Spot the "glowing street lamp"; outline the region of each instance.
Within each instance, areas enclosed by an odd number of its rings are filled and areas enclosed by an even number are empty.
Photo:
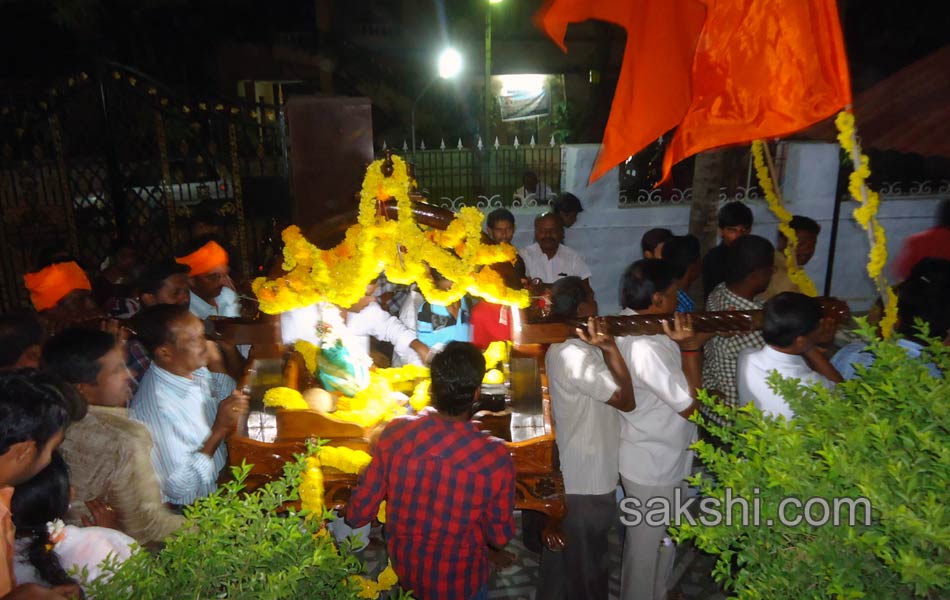
[[[413,103],[411,111],[411,125],[412,151],[416,152],[415,111],[418,103],[434,82],[438,79],[451,79],[456,77],[462,70],[463,62],[461,55],[458,51],[450,47],[445,49],[439,54],[437,64],[438,76],[431,79],[418,95]]]

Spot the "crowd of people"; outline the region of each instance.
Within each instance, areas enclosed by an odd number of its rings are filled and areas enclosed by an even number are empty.
[[[214,338],[212,317],[239,317],[246,297],[232,279],[226,243],[213,233],[198,236],[176,256],[142,265],[132,246],[116,243],[108,260],[91,277],[72,257],[54,252],[24,279],[34,310],[0,317],[0,598],[80,597],[84,580],[68,574],[74,568],[93,578],[106,555],[123,561],[136,543],[148,549],[184,525],[183,508],[214,491],[227,459],[227,439],[244,431],[250,400],[237,386],[249,350]],[[719,212],[720,243],[703,257],[698,239],[663,229],[651,229],[641,239],[642,256],[620,276],[621,315],[669,315],[662,335],[612,336],[601,326],[587,261],[563,240],[583,208],[576,196],[562,195],[553,209],[534,218],[534,243],[521,249],[506,281],[537,291],[550,318],[587,320],[575,338],[549,346],[544,357],[567,504],[564,551],[541,550],[540,598],[607,599],[608,535],[617,522],[617,492],[640,501],[682,498],[698,428],[689,418],[699,407],[696,390],[705,388],[729,406],[753,405],[767,414],[793,421],[795,413],[766,380],[772,372],[829,387],[860,375],[875,358],[856,342],[829,356],[835,328],[816,299],[802,294],[787,275],[783,235],[775,243],[752,233],[753,213],[738,201],[724,205]],[[375,440],[374,457],[339,521],[364,532],[387,501],[386,542],[401,584],[421,598],[486,598],[492,564],[514,533],[515,469],[505,444],[483,435],[473,421],[486,368],[480,349],[511,336],[511,308],[466,297],[447,306],[429,302],[416,289],[391,285],[382,277],[351,307],[324,306],[283,315],[283,329],[313,333],[319,319],[339,321],[354,365],[370,364],[370,339],[390,344],[391,352],[377,363],[431,365],[431,408],[390,423]],[[917,324],[925,322],[931,335],[950,343],[950,311],[943,299],[950,293],[950,244],[941,243],[950,227],[950,202],[944,202],[935,230],[911,238],[900,260],[898,331],[909,356],[924,351]],[[621,593],[624,600],[666,598],[675,551],[664,524],[643,522],[625,528]],[[700,305],[708,311],[764,310],[763,330],[734,336],[696,332],[690,316]],[[813,255],[820,228],[812,218],[794,217],[797,263],[804,266]],[[497,242],[511,242],[516,229],[513,213],[499,208],[487,216],[487,234]],[[326,390],[345,391],[354,381],[320,376]],[[432,269],[433,283],[444,288],[453,283]],[[703,303],[691,289],[701,276]]]

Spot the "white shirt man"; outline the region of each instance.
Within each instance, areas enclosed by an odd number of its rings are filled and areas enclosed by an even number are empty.
[[[241,317],[241,305],[240,300],[236,292],[229,287],[223,287],[220,293],[215,299],[215,305],[210,304],[204,300],[193,291],[190,292],[190,311],[196,316],[203,321],[212,316],[227,317]]]
[[[590,495],[614,493],[618,480],[618,456],[620,441],[620,412],[606,403],[620,387],[609,372],[599,349],[580,340],[573,339],[550,346],[545,359],[549,381],[552,410],[557,432],[557,443],[566,493]]]
[[[657,525],[646,519],[655,499],[662,499],[670,508],[670,515],[676,514],[677,490],[681,495],[685,487],[682,481],[691,473],[692,453],[688,448],[696,439],[696,425],[680,414],[694,406],[689,384],[683,369],[682,348],[667,335],[618,337],[617,343],[631,373],[637,407],[631,412],[622,414],[619,470],[628,502],[636,502],[635,508],[644,519],[638,525],[628,525],[625,536],[621,590],[622,598],[634,600],[660,600],[666,597],[675,558],[675,547],[662,541],[666,533],[666,525]],[[670,286],[669,307],[675,306],[675,286]],[[621,315],[636,315],[635,310],[623,309]]]
[[[524,185],[516,189],[513,195],[513,201],[524,204],[533,200],[539,204],[546,204],[555,198],[556,194],[552,190],[545,182],[536,180],[536,184],[532,192]]]
[[[680,347],[666,335],[645,336],[625,336],[618,339],[618,344],[631,371],[637,405],[634,411],[622,414],[621,441],[619,468],[622,477],[641,485],[650,486],[676,486],[691,473],[692,453],[686,449],[696,440],[696,425],[678,414],[694,404],[683,372]],[[620,315],[635,315],[635,311],[624,309]]]
[[[785,399],[770,387],[768,379],[773,371],[777,371],[782,377],[798,379],[805,385],[819,383],[829,389],[834,388],[834,383],[812,369],[801,355],[784,353],[767,345],[759,349],[747,349],[741,352],[737,360],[738,368],[737,379],[739,403],[743,406],[751,402],[763,412],[774,417],[782,415],[789,420],[795,416]]]
[[[552,283],[566,276],[577,276],[583,279],[591,279],[591,270],[581,256],[574,250],[562,244],[558,246],[556,254],[550,258],[544,253],[537,242],[520,250],[519,253],[525,261],[527,278],[538,278],[544,283]]]

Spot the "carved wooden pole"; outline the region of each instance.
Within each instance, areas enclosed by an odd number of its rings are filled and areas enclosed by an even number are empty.
[[[512,332],[514,344],[538,344],[557,343],[576,336],[575,330],[579,327],[586,327],[586,322],[580,320],[527,322],[525,311],[517,311],[513,320]],[[764,314],[762,310],[740,311],[696,312],[691,313],[693,328],[699,332],[713,332],[727,334],[749,333],[761,329]],[[651,315],[616,316],[596,317],[611,335],[619,336],[630,335],[654,335],[663,333],[662,322],[673,318],[673,314],[656,314]],[[824,316],[832,318],[840,324],[850,316],[846,304],[839,300],[831,298],[820,298]]]

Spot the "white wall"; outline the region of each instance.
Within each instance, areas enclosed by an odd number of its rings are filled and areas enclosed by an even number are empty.
[[[619,177],[615,168],[588,188],[587,182],[599,145],[565,145],[562,149],[563,171],[560,189],[579,196],[585,209],[574,226],[567,230],[565,242],[584,256],[592,270],[592,283],[603,315],[619,311],[618,292],[619,279],[626,266],[641,257],[639,242],[642,234],[652,227],[667,227],[678,235],[688,231],[689,204],[618,208]],[[821,291],[824,287],[839,162],[838,145],[807,142],[788,142],[786,149],[782,186],[786,204],[792,214],[802,214],[817,220],[822,227],[814,257],[805,268]],[[874,288],[866,273],[868,245],[866,236],[850,215],[856,203],[847,201],[842,206],[831,294],[847,301],[855,312],[865,310],[874,301]],[[879,217],[888,234],[888,247],[891,258],[895,256],[906,236],[932,226],[938,198],[901,199],[882,201]],[[515,245],[520,248],[533,242],[533,219],[544,208],[519,208],[512,210],[516,217]],[[753,232],[774,241],[777,221],[763,200],[751,200],[749,204],[755,216]]]

